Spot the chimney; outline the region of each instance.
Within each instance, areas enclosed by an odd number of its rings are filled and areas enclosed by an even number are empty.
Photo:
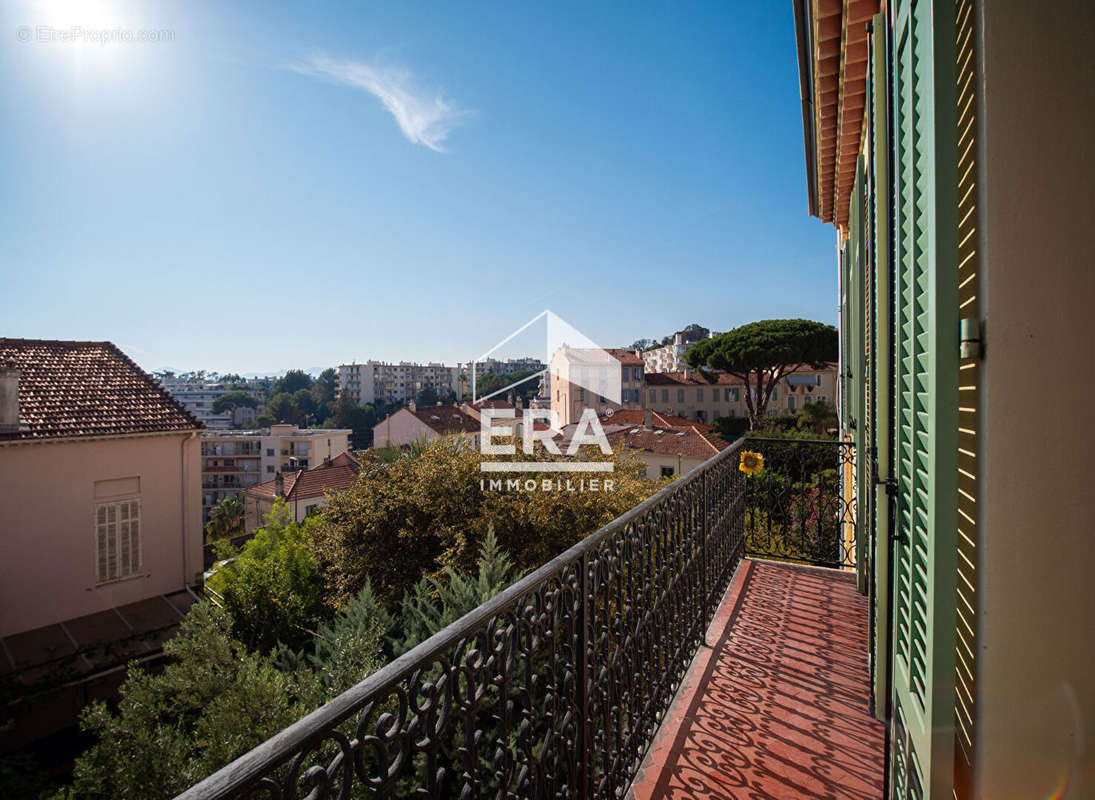
[[[407,409],[413,413],[416,412],[417,408],[415,401],[412,399],[408,402]]]
[[[644,428],[649,429],[653,429],[653,410],[650,408],[646,408],[644,411]]]
[[[14,361],[10,360],[0,364],[0,433],[11,433],[20,431],[19,412],[19,381],[21,373]]]
[[[275,484],[275,496],[280,497],[284,496],[284,478],[280,470],[276,472],[274,480]]]

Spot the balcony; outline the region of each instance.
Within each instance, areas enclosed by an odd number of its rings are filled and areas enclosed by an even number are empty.
[[[740,441],[349,690],[185,792],[180,798],[408,796],[605,797],[730,797],[863,798],[880,796],[884,747],[882,726],[869,715],[867,600],[856,592],[856,529],[843,478],[851,452],[845,442],[753,439]],[[748,477],[738,468],[744,447],[765,455],[765,470]]]

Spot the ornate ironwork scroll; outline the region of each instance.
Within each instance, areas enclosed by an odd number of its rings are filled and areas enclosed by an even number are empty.
[[[852,464],[854,443],[831,440],[811,440],[751,438],[745,440],[744,448],[764,456],[764,469],[746,479],[745,498],[746,551],[748,555],[839,568],[855,566],[856,521],[850,485],[845,482],[845,473]]]

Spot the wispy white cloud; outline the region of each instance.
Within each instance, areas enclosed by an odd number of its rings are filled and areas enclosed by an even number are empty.
[[[451,132],[470,112],[458,107],[439,93],[431,94],[418,89],[410,71],[401,67],[381,67],[355,61],[332,59],[318,56],[306,61],[291,65],[289,69],[305,75],[324,78],[365,90],[376,96],[395,118],[402,132],[409,141],[423,145],[439,152],[444,152],[443,144]]]

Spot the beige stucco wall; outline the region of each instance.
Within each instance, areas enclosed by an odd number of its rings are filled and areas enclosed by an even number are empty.
[[[983,546],[979,593],[981,605],[978,747],[980,798],[1095,797],[1095,489],[1092,485],[1095,428],[1084,402],[1064,409],[1059,397],[1092,398],[1095,392],[1090,320],[1095,304],[1095,159],[1092,152],[1095,139],[1095,6],[1086,0],[1069,0],[1047,5],[986,0],[984,10],[984,107],[981,173],[983,296],[986,306],[984,379],[984,445],[981,484]]]
[[[203,568],[200,493],[200,438],[179,434],[59,443],[11,444],[0,447],[0,637],[185,588]],[[141,575],[96,587],[95,513],[97,481],[139,478],[142,564]]]
[[[704,463],[705,459],[689,456],[667,455],[638,451],[628,450],[627,453],[634,454],[647,465],[647,478],[656,479],[662,477],[661,470],[663,466],[673,469],[673,475],[686,475],[694,469]]]
[[[744,386],[710,385],[705,386],[689,384],[677,386],[650,385],[645,392],[646,406],[661,413],[681,416],[691,420],[698,420],[697,413],[702,411],[704,422],[709,423],[720,417],[748,417],[748,410],[744,395]],[[801,409],[805,402],[823,399],[835,405],[836,401],[836,369],[826,370],[801,370],[794,374],[815,377],[821,375],[821,384],[808,393],[802,386],[790,393],[787,383],[783,381],[776,387],[767,409],[768,416],[792,414]],[[737,388],[737,400],[727,399],[726,390]],[[795,398],[796,411],[788,410],[788,396]]]

